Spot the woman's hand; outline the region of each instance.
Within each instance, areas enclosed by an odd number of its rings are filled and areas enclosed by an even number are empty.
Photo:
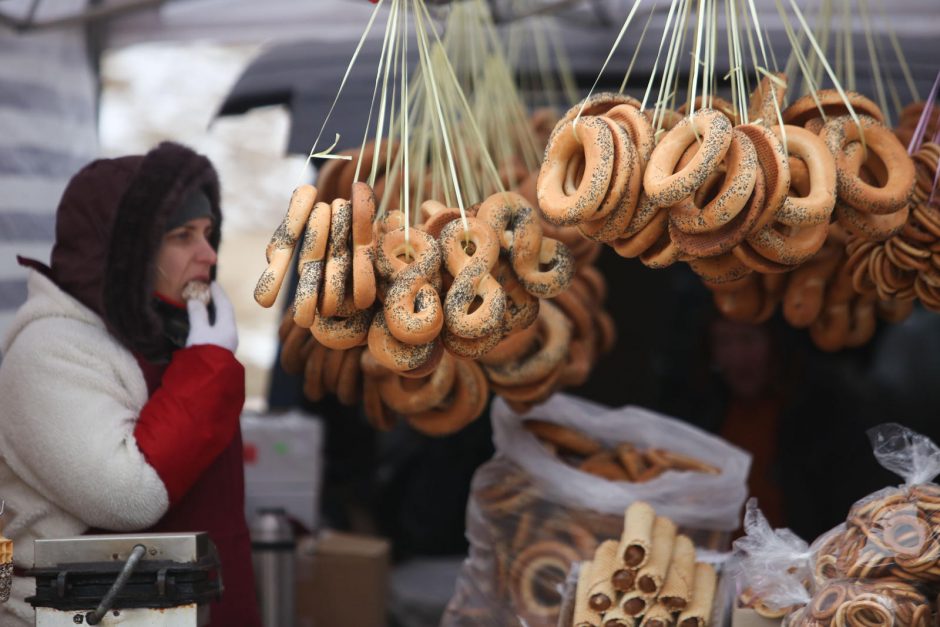
[[[205,344],[213,344],[229,350],[234,353],[238,344],[238,337],[235,319],[234,310],[225,292],[217,282],[211,282],[210,289],[215,309],[215,324],[210,324],[206,306],[198,300],[194,299],[187,300],[187,307],[189,318],[190,330],[186,343],[186,347]]]

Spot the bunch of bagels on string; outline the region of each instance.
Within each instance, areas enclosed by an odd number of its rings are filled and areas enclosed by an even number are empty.
[[[836,90],[823,90],[784,106],[786,75],[779,74],[764,77],[750,98],[749,123],[740,124],[734,106],[716,96],[685,115],[689,107],[655,112],[663,131],[656,138],[653,111],[643,111],[640,101],[622,94],[596,94],[570,110],[557,125],[550,139],[538,181],[538,203],[547,220],[558,225],[576,226],[584,237],[605,243],[623,257],[637,258],[650,268],[663,268],[679,261],[688,263],[713,293],[717,308],[728,318],[754,324],[768,319],[780,305],[786,320],[795,327],[809,328],[813,342],[826,351],[867,343],[875,331],[876,313],[893,322],[908,316],[916,298],[936,311],[940,302],[940,211],[927,201],[935,183],[938,150],[935,144],[926,144],[912,156],[886,123],[882,111],[867,97],[848,91],[846,102]],[[902,121],[908,128],[919,112],[911,106]]]
[[[330,161],[319,178],[319,189],[305,184],[294,190],[287,213],[272,237],[266,252],[268,265],[256,285],[255,301],[268,308],[274,303],[297,251],[298,281],[292,304],[280,327],[281,364],[288,373],[304,373],[304,394],[313,401],[334,393],[340,402],[350,405],[363,401],[368,418],[377,428],[390,429],[400,418],[424,433],[437,436],[456,432],[482,414],[493,391],[521,414],[562,387],[584,384],[599,354],[610,349],[615,339],[613,320],[600,306],[606,297],[606,281],[592,265],[600,247],[581,240],[574,229],[559,229],[544,223],[530,201],[516,192],[498,192],[462,212],[432,199],[421,203],[417,222],[407,226],[405,213],[397,209],[401,180],[378,171],[373,187],[355,180],[356,159]],[[363,163],[370,164],[375,148],[369,143],[363,152]],[[390,195],[383,212],[376,191]]]

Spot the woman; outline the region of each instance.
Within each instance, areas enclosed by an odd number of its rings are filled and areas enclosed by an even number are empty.
[[[234,357],[237,339],[232,308],[221,288],[211,283],[214,323],[200,300],[184,301],[184,286],[191,282],[210,282],[214,276],[221,221],[218,178],[208,159],[179,144],[164,143],[145,155],[94,161],[71,179],[58,208],[51,267],[21,259],[30,268],[28,300],[17,313],[3,346],[0,370],[0,496],[6,500],[3,533],[15,541],[15,564],[19,569],[32,566],[33,540],[92,532],[207,531],[220,552],[225,589],[222,599],[211,607],[212,626],[259,626],[250,560],[250,544],[244,513],[242,449],[239,416],[244,400],[244,369]],[[33,625],[33,610],[23,599],[33,593],[33,580],[17,577],[9,604],[0,607],[0,625]]]

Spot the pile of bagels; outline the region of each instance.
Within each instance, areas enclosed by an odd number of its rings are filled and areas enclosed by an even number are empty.
[[[851,116],[839,92],[824,89],[785,106],[786,76],[765,76],[751,96],[747,124],[740,124],[734,106],[717,97],[685,116],[688,107],[654,113],[633,98],[617,93],[596,94],[566,112],[551,134],[537,183],[537,203],[549,223],[577,228],[583,237],[607,244],[623,257],[635,258],[654,269],[685,261],[711,291],[716,305],[725,317],[748,323],[764,322],[780,307],[788,323],[809,330],[814,343],[826,351],[865,344],[874,333],[877,315],[894,322],[908,316],[916,298],[932,309],[940,305],[940,210],[928,201],[936,181],[938,149],[927,142],[911,157],[874,102],[857,93],[846,93],[856,117]],[[903,122],[909,126],[919,110],[909,106]]]
[[[515,192],[499,192],[462,212],[431,199],[422,203],[418,222],[407,227],[405,214],[393,209],[378,217],[374,189],[364,182],[334,181],[350,164],[321,175],[321,191],[309,184],[298,187],[265,252],[268,264],[257,283],[254,299],[265,308],[273,305],[297,252],[298,281],[292,304],[280,327],[281,363],[286,372],[304,374],[304,394],[314,402],[331,393],[348,406],[364,401],[366,414],[375,427],[388,430],[401,418],[423,433],[438,436],[458,431],[482,414],[493,391],[520,413],[543,401],[560,388],[584,384],[599,354],[611,348],[615,338],[613,322],[600,306],[606,297],[606,281],[591,264],[597,255],[597,246],[583,246],[572,229],[549,229],[559,240],[544,231],[541,217],[528,200]],[[349,199],[336,195],[346,182],[350,187]],[[562,240],[577,242],[571,249]]]

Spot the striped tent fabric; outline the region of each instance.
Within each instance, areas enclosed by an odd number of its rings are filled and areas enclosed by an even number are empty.
[[[96,82],[88,59],[84,29],[80,26],[19,34],[0,28],[0,182],[0,334],[4,334],[16,310],[25,300],[27,271],[16,263],[16,255],[22,255],[48,263],[54,236],[55,212],[63,190],[72,174],[96,156],[98,149],[96,126]],[[60,0],[57,9],[71,3],[75,10],[81,10],[85,0]]]

